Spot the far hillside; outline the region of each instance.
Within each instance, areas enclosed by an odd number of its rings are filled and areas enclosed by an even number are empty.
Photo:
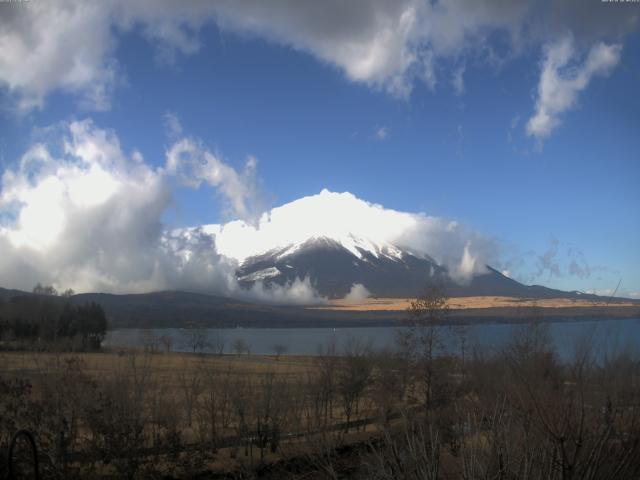
[[[37,286],[32,293],[2,290],[0,297],[0,349],[45,349],[51,347],[80,351],[99,350],[108,328],[107,317],[103,308],[97,303],[92,301],[78,302],[71,299],[72,292],[68,292],[60,297],[53,288],[43,289]]]
[[[202,327],[225,328],[337,327],[392,326],[400,324],[406,317],[406,310],[410,298],[369,298],[356,302],[333,300],[317,305],[300,306],[259,304],[230,298],[191,292],[169,291],[122,295],[101,293],[74,294],[67,297],[42,295],[0,288],[0,299],[4,299],[4,307],[0,306],[0,318],[17,318],[19,312],[29,312],[21,316],[35,319],[31,324],[44,325],[49,321],[40,312],[45,310],[53,325],[67,303],[77,308],[90,304],[98,304],[104,311],[110,328],[179,328]],[[561,321],[582,318],[606,319],[611,318],[640,318],[640,301],[634,300],[593,296],[577,297],[575,293],[557,291],[559,296],[539,299],[534,296],[525,298],[500,296],[451,297],[449,301],[451,308],[449,321],[470,323],[521,322],[541,317],[549,321]]]

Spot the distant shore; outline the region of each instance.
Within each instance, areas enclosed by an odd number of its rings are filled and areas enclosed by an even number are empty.
[[[537,320],[557,322],[570,321],[640,318],[640,302],[626,299],[612,299],[609,303],[605,300],[591,300],[559,298],[539,299],[491,296],[477,297],[452,297],[449,301],[450,311],[447,317],[449,322],[462,323],[519,323]],[[370,298],[355,302],[347,302],[343,300],[332,300],[326,305],[305,308],[326,320],[336,320],[340,319],[350,326],[356,326],[371,322],[369,326],[385,324],[397,324],[407,317],[406,310],[412,299],[402,298]]]
[[[510,297],[504,296],[471,296],[469,297],[453,297],[449,299],[449,307],[453,310],[470,310],[492,308],[516,308],[520,307],[561,308],[583,308],[630,307],[640,310],[640,301],[616,298],[609,300],[604,298],[599,300],[562,298],[547,298],[543,299]],[[327,305],[311,307],[316,309],[350,311],[403,311],[408,308],[413,298],[368,298],[355,302],[342,299],[332,300]]]

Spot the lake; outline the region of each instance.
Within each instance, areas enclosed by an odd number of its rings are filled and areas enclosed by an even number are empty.
[[[361,327],[357,328],[257,328],[211,329],[198,331],[199,335],[204,335],[210,346],[224,341],[224,353],[234,353],[232,344],[239,339],[247,343],[252,354],[273,354],[275,345],[284,345],[287,354],[304,355],[316,355],[320,347],[335,342],[339,351],[351,339],[369,343],[376,349],[393,348],[398,327]],[[561,358],[570,358],[578,341],[585,338],[592,339],[600,355],[624,348],[636,348],[640,343],[640,319],[608,319],[554,323],[550,323],[550,332]],[[113,347],[142,347],[163,336],[171,338],[171,351],[192,352],[191,340],[194,332],[187,329],[167,328],[169,329],[117,329],[109,332],[103,345]],[[512,335],[515,329],[524,326],[513,324],[482,324],[467,327],[468,344],[488,348],[500,348]],[[451,339],[451,327],[443,326],[438,328],[444,337]],[[212,347],[205,347],[204,351],[213,351]]]

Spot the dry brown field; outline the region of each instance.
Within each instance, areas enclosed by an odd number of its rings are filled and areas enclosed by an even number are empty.
[[[519,298],[499,296],[477,296],[473,297],[453,297],[449,299],[449,305],[452,310],[528,307],[555,308],[583,308],[604,307],[608,305],[606,299],[597,301],[585,299],[564,299],[560,298],[544,299]],[[409,298],[369,298],[359,302],[349,302],[342,299],[332,300],[327,305],[312,307],[316,309],[348,311],[405,311],[413,299]],[[622,307],[638,307],[637,303],[625,301],[617,301],[611,306]]]
[[[180,353],[175,352],[144,355],[142,350],[113,349],[95,353],[15,352],[0,352],[0,373],[24,377],[43,375],[60,371],[66,367],[65,359],[80,358],[83,364],[83,370],[92,377],[99,380],[115,376],[130,371],[132,354],[140,362],[144,361],[144,371],[157,377],[167,385],[178,382],[179,377],[185,371],[205,370],[222,372],[231,370],[238,375],[250,377],[258,377],[266,373],[274,373],[292,378],[306,375],[313,367],[312,357],[288,355],[276,360],[276,356],[263,355],[215,355]]]

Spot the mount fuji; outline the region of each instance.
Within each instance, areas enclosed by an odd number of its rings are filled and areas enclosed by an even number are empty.
[[[492,244],[487,238],[455,222],[423,214],[396,211],[360,199],[349,193],[337,193],[324,190],[318,194],[302,198],[271,210],[254,223],[237,220],[225,224],[201,226],[201,231],[212,236],[218,253],[236,262],[236,279],[240,286],[249,289],[257,283],[267,287],[292,285],[296,281],[307,280],[320,296],[331,299],[344,298],[356,285],[366,294],[377,297],[413,297],[420,293],[427,281],[435,275],[443,280],[449,294],[453,296],[503,296],[545,298],[552,297],[578,297],[578,292],[563,292],[539,286],[526,286],[504,275],[488,265]]]
[[[465,282],[457,282],[447,275],[447,268],[426,255],[421,256],[391,245],[377,245],[367,242],[363,244],[355,240],[346,245],[337,240],[324,236],[311,238],[300,244],[294,244],[245,259],[237,272],[238,280],[243,287],[249,287],[258,281],[268,285],[288,285],[297,279],[308,278],[320,295],[330,298],[342,298],[348,295],[354,285],[361,285],[369,295],[376,297],[414,297],[420,294],[429,280],[435,276],[443,282],[449,295],[456,296],[504,296],[533,298],[576,297],[581,294],[574,292],[563,292],[540,286],[526,286],[487,266],[486,272],[474,275]]]
[[[395,324],[405,316],[404,310],[393,311],[364,309],[342,310],[319,304],[334,299],[362,300],[366,297],[409,298],[419,295],[429,280],[435,277],[444,282],[449,296],[499,296],[532,299],[564,298],[601,301],[591,305],[560,309],[552,307],[546,309],[545,318],[567,319],[588,316],[619,318],[638,317],[637,305],[604,304],[601,297],[521,284],[491,267],[493,246],[485,237],[455,222],[423,214],[400,212],[361,200],[349,193],[323,192],[272,209],[253,222],[238,220],[218,225],[209,225],[171,231],[162,240],[183,273],[196,273],[201,282],[155,291],[123,294],[88,292],[75,295],[70,300],[77,304],[94,301],[103,305],[113,325],[125,327],[183,327],[187,325],[236,327],[355,326]],[[452,315],[470,321],[523,318],[538,313],[517,304],[513,306],[468,307],[456,310]],[[31,297],[29,292],[0,289],[0,298]],[[216,292],[210,285],[215,277],[228,288]]]

